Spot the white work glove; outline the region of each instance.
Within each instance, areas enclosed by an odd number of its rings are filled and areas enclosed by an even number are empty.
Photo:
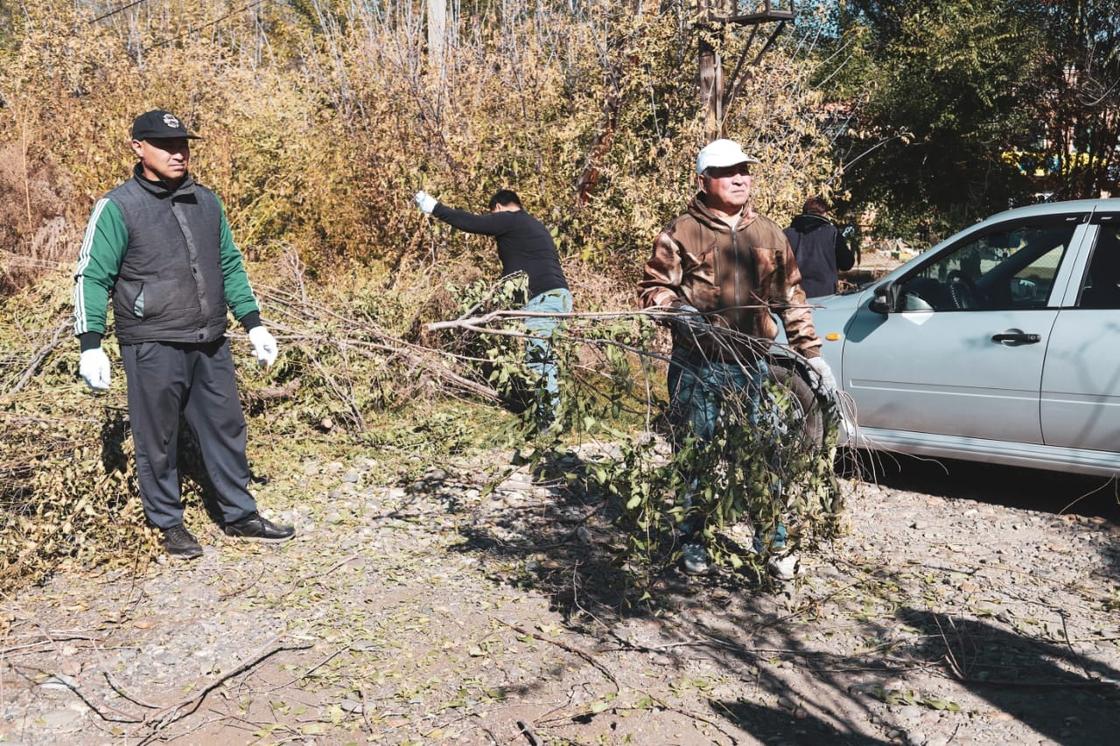
[[[110,361],[100,346],[81,352],[80,357],[79,372],[81,377],[90,388],[95,391],[104,391],[109,389],[111,377]]]
[[[426,214],[431,215],[438,202],[436,199],[421,189],[414,197],[414,199],[420,210]]]
[[[274,363],[278,354],[278,346],[276,340],[264,326],[257,326],[248,331],[248,335],[253,348],[254,353],[259,365],[267,367]]]
[[[812,370],[816,373],[819,378],[819,384],[824,393],[830,396],[835,395],[837,388],[837,383],[833,373],[830,367],[823,357],[808,358],[808,364]]]

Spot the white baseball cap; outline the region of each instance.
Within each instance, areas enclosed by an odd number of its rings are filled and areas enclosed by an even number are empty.
[[[697,157],[697,174],[702,174],[709,168],[722,168],[744,163],[759,163],[759,160],[746,154],[738,143],[729,139],[717,139],[701,149]]]

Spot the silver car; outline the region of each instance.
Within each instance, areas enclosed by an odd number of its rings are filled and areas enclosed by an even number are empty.
[[[856,447],[1108,476],[1120,475],[1120,198],[1043,204],[1002,212],[947,239],[855,294],[815,299],[814,320],[824,343],[823,353],[836,374],[849,406],[844,438]]]

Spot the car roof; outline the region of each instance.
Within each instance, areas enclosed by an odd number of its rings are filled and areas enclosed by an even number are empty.
[[[978,223],[976,227],[1013,219],[1074,213],[1086,213],[1093,210],[1104,212],[1120,212],[1120,198],[1110,198],[1108,199],[1090,199],[1055,202],[1047,202],[1015,208],[991,216]]]

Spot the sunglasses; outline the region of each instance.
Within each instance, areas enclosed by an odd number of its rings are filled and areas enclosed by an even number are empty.
[[[742,163],[731,166],[725,167],[713,167],[709,168],[705,171],[705,175],[710,178],[717,179],[726,178],[737,175],[749,176],[751,172],[749,163]]]

